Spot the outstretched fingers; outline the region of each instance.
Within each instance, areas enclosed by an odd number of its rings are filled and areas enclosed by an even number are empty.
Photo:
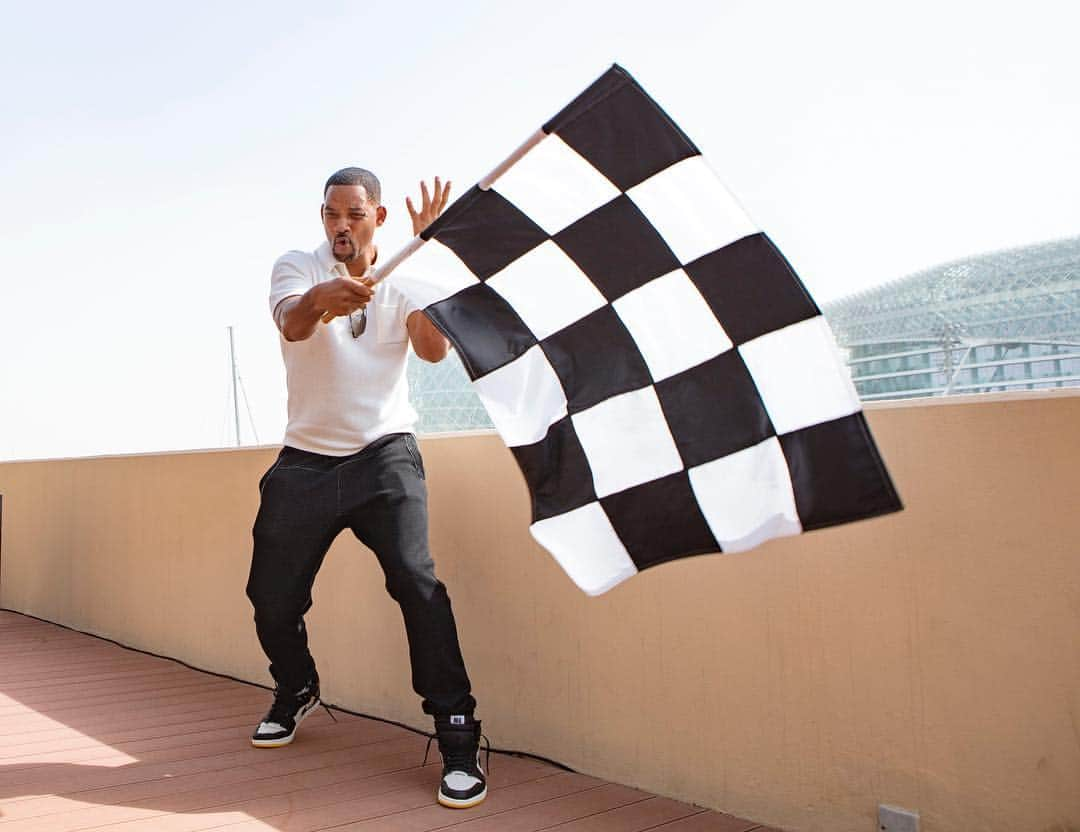
[[[425,180],[420,182],[421,204],[419,210],[409,196],[406,197],[406,206],[412,222],[414,235],[418,235],[440,215],[447,205],[451,182],[443,183],[438,175],[434,179],[434,186],[430,190]]]
[[[438,176],[434,179],[435,185],[434,199],[436,216],[442,213],[446,206],[448,201],[452,181],[448,180],[442,185]]]

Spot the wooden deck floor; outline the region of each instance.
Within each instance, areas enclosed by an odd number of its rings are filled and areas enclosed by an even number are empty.
[[[442,808],[433,801],[440,770],[437,760],[421,767],[426,739],[400,727],[338,712],[336,725],[322,709],[306,720],[296,743],[281,749],[255,749],[247,742],[252,726],[269,705],[268,691],[211,675],[17,614],[0,611],[0,832],[63,832],[86,829],[148,832],[217,829],[227,832],[336,830],[507,832],[554,830],[561,832],[769,832],[764,826],[556,768],[533,760],[492,754],[489,797],[481,806],[461,812]]]

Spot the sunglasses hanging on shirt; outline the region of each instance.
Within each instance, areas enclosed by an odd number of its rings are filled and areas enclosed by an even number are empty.
[[[359,310],[359,315],[355,311],[348,314],[352,337],[357,338],[364,333],[367,323],[366,307]]]

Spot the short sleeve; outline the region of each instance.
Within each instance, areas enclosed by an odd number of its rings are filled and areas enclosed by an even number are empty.
[[[305,252],[295,251],[289,251],[275,262],[272,270],[269,300],[270,311],[272,316],[279,303],[288,297],[302,295],[315,284],[309,269],[305,268],[307,259],[311,256]]]

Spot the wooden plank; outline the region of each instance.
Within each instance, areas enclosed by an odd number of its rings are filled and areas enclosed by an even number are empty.
[[[175,732],[161,726],[152,726],[136,731],[113,735],[113,739],[103,736],[94,738],[81,735],[64,728],[57,729],[58,736],[14,743],[6,743],[0,749],[0,765],[29,753],[41,753],[79,750],[104,744],[131,754],[134,749],[134,744],[139,742],[171,744]],[[187,724],[186,739],[193,743],[218,737],[234,736],[245,738],[250,735],[255,722],[246,715]],[[143,748],[154,748],[152,744]]]
[[[60,730],[60,735],[91,734],[96,737],[105,736],[123,731],[132,731],[154,726],[174,731],[180,726],[203,721],[208,718],[241,716],[247,718],[253,726],[267,711],[267,703],[251,700],[234,702],[209,711],[196,713],[191,712],[166,715],[159,713],[136,713],[98,725],[90,726],[80,723],[77,729],[54,722],[48,722],[29,729],[9,732],[8,736],[15,742],[22,742],[28,739],[55,737]]]
[[[445,827],[463,817],[482,819],[490,815],[525,806],[537,805],[603,787],[601,781],[581,775],[562,772],[528,782],[500,787],[493,779],[487,800],[475,808],[462,812],[447,809],[434,802],[438,771],[435,778],[429,788],[417,788],[393,793],[380,800],[363,801],[357,805],[339,807],[341,811],[331,814],[315,813],[295,819],[290,816],[266,818],[271,825],[255,821],[229,828],[228,832],[250,832],[273,829],[282,832],[314,832],[332,827],[337,832],[419,832]],[[339,821],[346,814],[352,814],[351,823]]]
[[[77,679],[91,675],[110,674],[120,678],[126,673],[138,671],[142,672],[158,669],[183,667],[177,663],[164,659],[158,659],[124,651],[119,654],[109,655],[87,662],[72,664],[34,665],[26,661],[5,663],[4,683],[14,685],[29,683],[51,681],[55,683],[59,678],[68,679]]]
[[[176,797],[203,790],[230,795],[243,790],[248,784],[279,779],[298,782],[303,786],[331,782],[371,770],[376,770],[388,760],[394,768],[421,763],[425,741],[419,737],[411,736],[358,748],[356,753],[344,759],[329,759],[325,756],[294,755],[290,748],[265,751],[266,763],[217,769],[207,768],[171,777],[168,772],[135,782],[69,793],[63,796],[53,795],[33,797],[3,805],[6,818],[36,817],[72,809],[74,805],[85,806],[90,804],[153,807],[165,804]]]
[[[12,790],[21,790],[23,794],[47,792],[60,794],[140,779],[152,779],[160,774],[188,773],[204,766],[219,769],[260,761],[275,749],[256,749],[248,743],[230,740],[167,749],[148,753],[138,762],[108,767],[108,762],[117,759],[127,762],[130,758],[123,754],[97,758],[89,765],[66,764],[33,766],[28,768],[15,767],[12,771],[0,771],[0,795]],[[402,729],[376,722],[358,722],[324,735],[305,736],[303,743],[296,742],[289,748],[293,756],[314,756],[320,753],[332,754],[400,736]]]
[[[723,813],[707,811],[697,815],[663,824],[657,827],[653,832],[752,832],[765,832],[764,828],[755,822]]]
[[[106,705],[88,708],[86,712],[80,712],[77,708],[42,714],[32,712],[28,715],[0,717],[0,735],[14,736],[24,732],[54,727],[57,722],[61,722],[82,733],[96,734],[102,731],[118,729],[130,724],[145,724],[146,719],[158,718],[181,722],[188,718],[204,718],[217,712],[217,708],[232,708],[241,705],[251,709],[253,718],[261,717],[269,705],[269,697],[265,692],[224,690],[219,692],[195,695],[181,702],[150,709],[110,708]]]
[[[155,688],[124,693],[122,688],[114,689],[113,693],[106,692],[87,695],[84,700],[77,695],[73,697],[60,688],[40,694],[40,704],[34,696],[26,696],[14,704],[5,705],[2,709],[16,708],[57,718],[74,714],[81,715],[97,713],[123,715],[131,711],[123,705],[128,702],[137,702],[144,706],[156,707],[170,703],[161,702],[162,698],[184,696],[193,700],[200,695],[226,694],[238,698],[244,696],[258,695],[270,700],[271,694],[263,689],[242,685],[229,681],[189,671],[189,675],[174,677],[163,686],[160,681],[150,682]],[[13,713],[1,713],[0,720],[9,720]]]
[[[665,798],[654,797],[638,802],[551,827],[551,832],[640,832],[653,829],[666,822],[689,817],[702,812],[700,808]]]
[[[148,672],[155,669],[172,668],[190,670],[172,661],[142,656],[138,654],[126,652],[121,656],[110,657],[106,664],[100,661],[94,662],[79,668],[66,668],[63,673],[64,679],[77,679],[103,675],[120,678],[127,672]],[[59,674],[56,667],[43,666],[35,668],[24,668],[25,672],[19,673],[5,664],[4,681],[5,686],[12,685],[13,690],[19,685],[28,684],[55,684]]]
[[[28,711],[50,714],[59,711],[86,708],[101,705],[132,703],[140,705],[155,706],[165,697],[178,697],[192,692],[222,690],[236,691],[236,684],[230,681],[200,674],[189,674],[163,679],[133,681],[129,684],[119,680],[103,683],[82,684],[78,683],[56,686],[33,695],[24,694],[20,699],[10,696],[0,696],[0,717],[22,714]]]
[[[130,807],[100,807],[102,811],[93,813],[93,820],[108,823],[123,823],[124,832],[186,832],[216,827],[231,819],[233,823],[261,819],[271,822],[276,818],[288,818],[293,825],[315,823],[326,817],[355,819],[358,805],[361,811],[372,805],[380,805],[383,798],[398,790],[425,795],[429,804],[434,802],[441,766],[433,762],[423,768],[415,755],[407,762],[399,754],[389,768],[385,760],[381,771],[369,765],[353,768],[354,777],[325,783],[314,774],[304,786],[290,789],[284,778],[250,782],[240,793],[213,789],[169,798],[140,818],[132,818]],[[38,824],[10,824],[10,832],[74,832],[87,828],[85,812],[77,812],[66,818],[54,815],[41,819]],[[524,782],[551,775],[553,769],[528,761],[513,761],[504,774],[511,783]]]
[[[116,754],[136,757],[145,762],[149,761],[149,753],[194,747],[213,747],[224,743],[246,747],[258,716],[226,727],[200,731],[187,724],[182,732],[172,731],[135,741],[106,743],[83,737],[83,746],[50,748],[48,742],[14,747],[22,753],[7,755],[0,749],[0,760],[4,771],[14,770],[15,766],[36,763],[53,762],[80,763],[110,756],[101,752],[102,746],[106,746]],[[324,713],[313,713],[303,724],[301,730],[306,738],[345,723],[335,723]]]
[[[110,655],[111,650],[118,649],[114,646],[99,640],[87,641],[70,640],[56,646],[36,645],[29,641],[14,646],[10,646],[0,654],[0,658],[7,664],[20,663],[28,667],[41,667],[52,661],[66,665],[77,666],[86,664]]]
[[[180,677],[191,673],[190,669],[174,663],[169,663],[167,667],[150,667],[143,669],[133,668],[127,671],[109,671],[84,674],[64,674],[65,683],[78,684],[107,683],[113,685],[121,685],[130,680],[133,684],[154,679],[164,681],[172,677]],[[38,693],[54,689],[56,684],[56,669],[41,679],[22,682],[13,682],[6,673],[3,684],[3,693],[9,698],[19,701],[23,697],[33,696]]]
[[[424,828],[474,832],[531,832],[551,827],[649,799],[649,794],[628,787],[606,783],[589,790],[558,798],[534,802],[529,805],[510,808],[491,813],[487,818],[471,819],[472,811],[459,813],[462,819],[451,818],[449,826],[444,818],[432,818],[441,822],[439,826],[432,825]]]

